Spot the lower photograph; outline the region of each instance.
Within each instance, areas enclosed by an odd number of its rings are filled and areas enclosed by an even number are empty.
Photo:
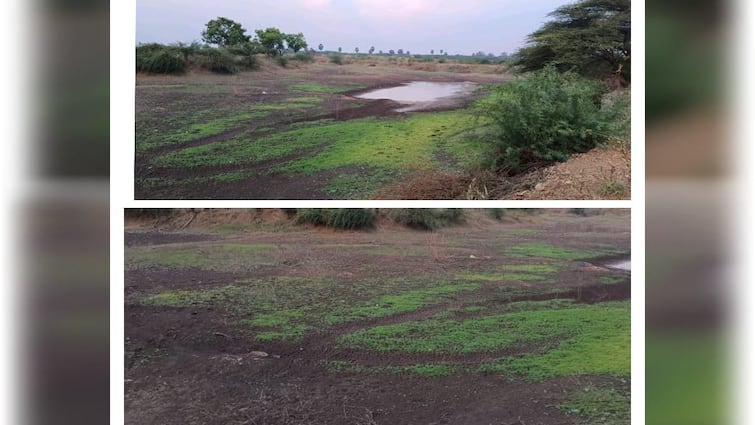
[[[630,424],[631,266],[630,209],[411,209],[125,209],[125,424],[367,424],[522,424]]]

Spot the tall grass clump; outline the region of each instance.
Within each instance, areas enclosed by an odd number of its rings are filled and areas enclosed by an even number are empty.
[[[226,48],[227,52],[234,56],[235,64],[244,69],[254,70],[258,69],[260,65],[255,55],[260,53],[259,48],[255,45],[251,43],[245,43],[231,46]]]
[[[496,142],[499,153],[496,158],[496,166],[513,174],[524,170],[534,164],[566,161],[572,154],[587,151],[606,141],[617,132],[619,117],[628,106],[620,101],[603,107],[601,100],[607,89],[602,83],[584,78],[573,72],[560,73],[552,65],[541,70],[502,85],[493,88],[491,94],[476,104],[477,111],[493,121],[498,131]]]
[[[199,66],[212,72],[226,74],[233,74],[239,71],[238,70],[235,57],[231,53],[224,49],[218,48],[205,48],[200,51],[198,61]]]
[[[489,208],[488,211],[489,215],[496,220],[501,221],[505,215],[505,210],[501,208]]]
[[[288,64],[289,62],[289,58],[285,56],[281,55],[279,56],[277,56],[275,60],[277,61],[280,66],[285,68]]]
[[[331,63],[339,65],[342,65],[343,63],[343,56],[340,54],[331,54],[329,57]]]
[[[297,212],[296,222],[299,224],[309,224],[347,230],[363,229],[372,227],[375,219],[373,211],[369,209],[299,209]]]
[[[309,63],[314,62],[315,58],[313,53],[307,52],[299,52],[290,57],[292,60],[301,61],[299,62]]]
[[[330,211],[327,224],[328,226],[340,229],[360,229],[372,227],[375,217],[371,209],[336,209]]]
[[[136,48],[136,65],[137,71],[156,74],[181,74],[186,71],[187,63],[185,59],[179,51],[171,47],[153,43],[141,45]]]
[[[393,211],[392,217],[395,222],[409,227],[424,230],[435,230],[455,224],[463,223],[463,210],[459,209],[399,209]]]
[[[176,214],[179,210],[167,208],[126,208],[124,211],[124,216],[127,218],[140,219],[152,219],[165,218],[170,217]]]

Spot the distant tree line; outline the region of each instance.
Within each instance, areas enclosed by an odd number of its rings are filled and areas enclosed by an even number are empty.
[[[278,29],[273,27],[255,30],[255,37],[246,34],[246,31],[241,24],[224,17],[219,17],[208,22],[205,29],[202,33],[202,38],[205,43],[220,47],[239,46],[247,46],[256,53],[264,53],[270,56],[281,56],[285,50],[290,50],[294,53],[307,49],[308,45],[302,33],[290,34],[283,33]]]
[[[254,36],[249,35],[240,23],[224,17],[219,17],[208,22],[201,34],[204,45],[196,42],[190,44],[178,43],[167,45],[155,43],[142,44],[136,47],[136,65],[137,71],[152,73],[177,74],[183,73],[191,65],[214,72],[231,74],[243,70],[249,70],[258,68],[257,54],[264,54],[276,58],[280,65],[285,66],[290,59],[310,62],[315,59],[306,50],[308,46],[303,33],[284,33],[277,28],[271,27],[254,31]],[[285,53],[293,53],[293,56],[284,56]]]

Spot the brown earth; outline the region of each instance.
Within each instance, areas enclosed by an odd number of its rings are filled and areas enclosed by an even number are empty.
[[[195,70],[184,76],[137,75],[136,99],[137,129],[142,121],[151,119],[151,131],[170,131],[171,119],[213,109],[221,117],[229,111],[242,111],[254,104],[263,105],[283,102],[312,93],[289,91],[293,82],[312,83],[341,87],[356,86],[354,90],[331,94],[316,93],[325,97],[321,106],[314,108],[289,108],[235,126],[220,134],[137,152],[135,160],[135,198],[140,199],[332,199],[340,197],[324,190],[335,177],[367,175],[364,168],[353,166],[317,172],[308,176],[272,172],[284,163],[316,154],[322,147],[302,149],[284,157],[260,162],[183,168],[159,165],[154,162],[159,156],[184,148],[216,144],[253,130],[260,137],[276,133],[301,123],[330,119],[340,121],[362,118],[407,115],[396,111],[402,105],[388,100],[369,101],[353,97],[365,91],[395,86],[412,81],[502,83],[513,77],[504,66],[494,65],[435,64],[363,59],[343,66],[330,65],[323,56],[313,64],[292,64],[286,69],[262,60],[262,70],[229,76],[222,76]],[[599,148],[573,157],[565,163],[539,168],[514,177],[498,176],[490,172],[462,170],[448,154],[437,154],[442,170],[416,170],[386,177],[386,185],[372,198],[379,199],[631,199],[630,152],[627,144],[616,143],[607,148]],[[438,111],[466,107],[476,98],[472,95],[430,106],[426,111]],[[218,181],[211,178],[228,173],[246,173],[235,181]]]
[[[568,161],[534,171],[515,180],[518,186],[507,190],[500,199],[554,200],[559,199],[567,200],[592,199],[631,199],[631,153],[625,144],[616,143],[604,148],[596,148],[586,153],[574,155]]]
[[[514,298],[494,298],[494,288],[461,295],[450,301],[393,316],[334,326],[307,336],[299,342],[261,342],[250,338],[246,329],[226,313],[206,307],[171,308],[146,306],[137,302],[142,296],[167,290],[219,286],[246,278],[273,276],[327,277],[356,283],[363,279],[408,276],[452,276],[458,273],[499,268],[509,260],[500,253],[500,244],[527,241],[526,232],[537,231],[546,242],[569,242],[569,246],[585,249],[599,243],[630,251],[628,212],[616,210],[586,217],[556,212],[545,214],[510,213],[502,223],[489,218],[483,211],[469,213],[468,224],[429,233],[408,229],[383,220],[372,232],[347,232],[307,227],[293,227],[280,211],[201,211],[186,227],[188,212],[179,214],[169,222],[131,221],[125,237],[132,242],[125,254],[140,246],[202,247],[218,243],[264,243],[278,246],[277,264],[246,272],[220,272],[193,268],[128,270],[126,274],[125,334],[126,338],[125,403],[126,424],[549,424],[584,424],[584,418],[567,414],[557,407],[572,393],[592,384],[629,392],[629,380],[603,376],[564,377],[531,382],[490,374],[461,373],[443,377],[336,371],[325,368],[324,361],[344,360],[367,366],[448,362],[473,364],[507,355],[544,350],[548,347],[515,347],[505,352],[482,353],[469,356],[390,354],[334,348],[337,336],[371,326],[428,318],[446,309],[482,303],[490,309],[516,300],[570,298],[585,302],[630,299],[630,282],[614,285],[598,285],[598,277],[617,274],[600,266],[608,258],[574,262],[559,274],[558,281],[543,288],[526,282],[501,282],[493,284],[527,287],[529,294]],[[231,233],[221,231],[225,226],[247,224]]]
[[[183,76],[171,76],[136,74],[136,102],[137,128],[141,117],[157,118],[162,116],[167,126],[173,116],[211,109],[219,111],[240,110],[251,104],[267,104],[307,95],[306,92],[291,92],[288,87],[293,82],[314,83],[341,87],[350,85],[361,87],[354,90],[327,95],[321,107],[302,109],[285,109],[261,118],[257,118],[220,134],[136,153],[135,161],[135,198],[140,199],[333,199],[330,195],[321,190],[332,177],[349,170],[330,170],[309,176],[271,175],[266,172],[277,165],[312,154],[315,150],[303,150],[287,157],[253,165],[243,164],[189,168],[191,169],[159,166],[152,161],[159,156],[175,150],[221,142],[248,131],[270,128],[269,132],[280,131],[298,123],[328,119],[345,120],[369,117],[404,115],[396,110],[403,105],[387,100],[366,101],[352,96],[365,91],[399,85],[413,81],[499,83],[512,77],[499,65],[439,66],[430,71],[427,67],[381,61],[373,67],[364,62],[336,66],[328,63],[325,58],[319,57],[317,63],[305,65],[294,63],[284,70],[264,59],[261,70],[223,77],[196,69]],[[180,183],[180,179],[199,178],[237,171],[253,172],[252,177],[232,182],[202,181]],[[468,105],[475,97],[471,96],[426,107],[423,111],[435,111],[459,108]],[[146,184],[145,179],[179,180],[169,184]],[[155,131],[170,131],[168,126]],[[267,133],[263,131],[256,134],[263,136]]]
[[[470,174],[463,174],[429,170],[413,173],[400,182],[383,188],[374,198],[381,199],[437,200],[458,199],[476,200],[495,199],[548,200],[613,199],[631,199],[631,153],[625,143],[615,143],[605,147],[599,147],[585,153],[575,155],[565,162],[539,168],[514,176],[502,176],[489,171],[478,170]]]

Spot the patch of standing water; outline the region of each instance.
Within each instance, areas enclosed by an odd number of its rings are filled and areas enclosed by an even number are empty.
[[[415,81],[401,86],[375,90],[354,96],[358,98],[375,100],[380,99],[386,99],[395,101],[400,103],[421,105],[423,108],[414,108],[412,107],[400,109],[399,112],[404,112],[412,110],[417,110],[427,107],[432,107],[437,101],[448,98],[467,95],[473,91],[477,84],[469,82],[455,83],[446,83]]]
[[[616,269],[628,271],[631,271],[631,259],[627,259],[619,261],[618,261],[606,264],[606,267]]]

